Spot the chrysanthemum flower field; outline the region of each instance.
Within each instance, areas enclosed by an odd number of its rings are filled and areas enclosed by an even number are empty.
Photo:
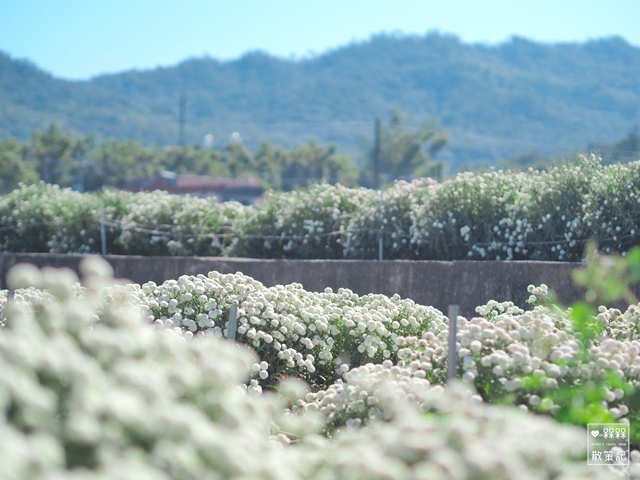
[[[426,179],[395,183],[382,192],[361,188],[348,188],[338,185],[317,185],[294,192],[269,192],[262,201],[252,206],[229,202],[219,204],[205,199],[171,195],[165,192],[132,193],[113,191],[83,194],[44,184],[24,186],[0,198],[0,252],[102,253],[101,226],[105,229],[105,249],[107,254],[138,255],[182,255],[309,259],[378,259],[381,239],[384,259],[457,260],[526,260],[581,261],[587,240],[596,240],[603,251],[624,254],[640,241],[640,161],[625,164],[603,165],[597,156],[578,156],[575,162],[541,171],[494,171],[461,173],[441,183]]]
[[[572,311],[549,304],[545,285],[530,286],[530,305],[526,310],[496,300],[478,307],[476,318],[457,317],[457,380],[446,383],[448,318],[437,310],[397,296],[357,295],[348,290],[308,292],[298,285],[267,287],[243,274],[183,276],[159,285],[115,283],[108,263],[90,256],[81,263],[81,282],[71,271],[20,265],[11,270],[8,280],[14,294],[0,290],[0,475],[8,479],[399,479],[581,479],[640,478],[640,455],[633,450],[631,467],[587,466],[587,432],[581,420],[630,423],[634,430],[640,407],[634,392],[640,372],[639,305],[620,311],[602,307],[593,322],[601,327],[592,335],[573,319]],[[234,304],[239,309],[236,341],[227,340],[229,311]]]

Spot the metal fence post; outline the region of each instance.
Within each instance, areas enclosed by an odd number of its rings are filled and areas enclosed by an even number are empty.
[[[456,378],[457,366],[457,350],[456,346],[457,332],[457,319],[459,311],[459,305],[449,305],[448,308],[449,328],[448,345],[448,359],[447,382],[455,378]]]
[[[13,305],[15,301],[15,291],[12,289],[8,289],[7,292],[7,299],[4,308],[5,326],[9,325],[9,313],[13,307]]]
[[[239,305],[235,304],[230,307],[229,314],[229,318],[227,330],[227,339],[235,342],[237,327],[237,320],[238,306]]]
[[[100,212],[101,238],[101,252],[103,256],[107,255],[106,235],[105,214],[104,204],[101,204]]]
[[[380,230],[378,234],[378,261],[383,261],[383,250],[384,242],[383,244],[384,226],[384,188],[382,185],[380,188]]]

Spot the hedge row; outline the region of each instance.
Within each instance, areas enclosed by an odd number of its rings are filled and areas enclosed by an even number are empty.
[[[377,259],[381,243],[384,259],[475,260],[526,260],[581,261],[586,240],[595,239],[604,251],[625,253],[640,240],[640,162],[602,166],[599,158],[581,156],[572,164],[555,167],[545,171],[462,173],[440,184],[427,179],[397,183],[383,192],[361,188],[321,185],[290,193],[269,192],[261,202],[249,207],[234,203],[217,204],[205,199],[170,195],[164,192],[132,193],[111,191],[83,194],[43,184],[24,186],[0,199],[0,252],[100,253],[102,249],[101,225],[105,225],[106,251],[111,254],[226,256],[262,258],[341,259]]]

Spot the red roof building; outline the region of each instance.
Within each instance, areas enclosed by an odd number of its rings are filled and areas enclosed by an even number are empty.
[[[160,190],[175,194],[188,194],[199,197],[215,197],[219,202],[230,201],[238,201],[244,204],[253,204],[265,191],[256,179],[238,179],[218,178],[200,175],[180,174],[164,171],[154,177],[137,179],[125,186],[123,190],[134,192]]]

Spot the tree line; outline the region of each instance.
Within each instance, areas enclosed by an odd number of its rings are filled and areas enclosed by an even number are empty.
[[[508,169],[523,170],[528,168],[545,169],[552,165],[557,165],[573,161],[578,154],[585,154],[596,153],[601,159],[603,164],[625,163],[640,160],[640,126],[634,125],[626,135],[620,139],[609,143],[589,143],[586,148],[577,149],[573,152],[550,155],[544,155],[538,150],[528,151],[501,161],[501,166]]]
[[[33,133],[29,142],[20,142],[12,138],[0,140],[0,193],[12,192],[21,182],[28,184],[40,181],[82,191],[94,191],[104,188],[122,188],[134,179],[151,177],[165,170],[181,174],[192,174],[234,179],[257,178],[265,189],[288,191],[316,183],[339,183],[346,186],[375,186],[398,179],[410,179],[419,176],[430,176],[440,180],[444,172],[444,164],[432,160],[432,156],[447,144],[448,138],[435,121],[428,122],[417,128],[407,127],[401,114],[397,112],[386,122],[380,122],[374,140],[363,144],[366,161],[359,167],[350,157],[339,153],[335,145],[323,146],[312,141],[289,149],[264,143],[252,152],[240,141],[230,141],[224,147],[216,149],[193,145],[158,147],[144,146],[133,140],[122,140],[111,139],[100,143],[95,135],[78,136],[63,130],[54,122],[44,131]]]
[[[232,61],[220,61],[210,58],[191,58],[171,67],[99,76],[87,81],[74,82],[54,78],[30,64],[0,53],[0,138],[12,137],[28,142],[33,131],[44,131],[52,121],[83,136],[98,132],[101,138],[133,139],[142,144],[160,146],[178,141],[176,127],[182,117],[186,143],[196,144],[207,134],[219,141],[234,131],[241,132],[246,146],[253,152],[264,142],[293,146],[314,137],[320,145],[335,144],[341,152],[360,157],[360,136],[371,135],[375,116],[387,119],[395,107],[420,120],[437,117],[452,134],[451,144],[437,158],[447,161],[449,172],[488,167],[534,146],[546,157],[593,142],[610,142],[640,120],[640,86],[634,79],[640,77],[640,49],[618,37],[577,43],[543,44],[516,37],[497,45],[466,44],[454,36],[432,32],[425,35],[380,35],[303,60],[284,60],[254,51]],[[181,118],[180,99],[184,99],[184,114]],[[587,76],[584,72],[607,72]]]

